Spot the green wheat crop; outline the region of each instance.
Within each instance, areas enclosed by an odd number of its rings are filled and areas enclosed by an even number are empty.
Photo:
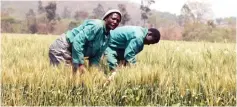
[[[236,106],[236,55],[235,44],[231,43],[219,43],[197,42],[171,41],[160,40],[159,44],[153,45],[145,46],[143,51],[137,55],[137,65],[120,69],[114,80],[108,85],[104,87],[105,78],[109,76],[110,72],[105,69],[105,73],[92,68],[80,77],[73,79],[70,67],[62,65],[56,68],[49,65],[48,50],[49,46],[58,36],[46,35],[9,34],[2,34],[1,39],[1,106],[80,106],[84,105],[91,106],[107,106],[111,105],[124,106],[172,106],[176,105],[181,106]],[[107,68],[105,60],[101,61],[101,68]]]

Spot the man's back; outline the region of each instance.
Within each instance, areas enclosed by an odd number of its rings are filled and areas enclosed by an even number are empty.
[[[120,49],[125,49],[129,43],[132,39],[140,39],[141,41],[142,42],[146,35],[148,31],[148,30],[149,29],[138,26],[122,26],[110,31],[111,37],[110,47],[112,47]]]

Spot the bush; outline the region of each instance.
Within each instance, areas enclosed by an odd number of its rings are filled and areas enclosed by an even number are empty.
[[[78,26],[79,24],[80,26],[80,21],[71,21],[68,26],[68,30],[69,28],[70,30]]]
[[[235,42],[235,31],[236,33],[235,29],[231,28],[212,27],[204,24],[198,23],[196,24],[191,24],[185,25],[185,26],[182,37],[183,37],[183,40],[190,41],[200,41],[217,42]]]

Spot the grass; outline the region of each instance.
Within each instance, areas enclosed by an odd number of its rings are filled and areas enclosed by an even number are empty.
[[[123,67],[115,78],[108,86],[102,86],[108,75],[104,73],[92,68],[81,77],[74,80],[71,74],[71,68],[68,66],[62,66],[55,68],[49,65],[48,50],[49,45],[57,38],[56,36],[46,35],[9,34],[2,34],[1,41],[1,97],[1,106],[79,106],[83,105],[92,106],[106,106],[110,105],[125,106],[156,106],[160,105],[165,106],[235,106],[236,104],[236,55],[235,44],[231,43],[219,43],[197,42],[171,41],[166,41],[162,40],[159,44],[146,46],[142,52],[137,55],[137,65],[130,67]],[[102,61],[102,67],[107,68],[105,61]]]

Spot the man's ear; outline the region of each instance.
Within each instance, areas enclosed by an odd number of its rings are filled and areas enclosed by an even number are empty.
[[[149,35],[150,37],[152,34],[152,32],[150,31],[148,31],[147,36]]]

